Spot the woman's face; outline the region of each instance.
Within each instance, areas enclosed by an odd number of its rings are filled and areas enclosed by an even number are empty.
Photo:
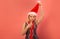
[[[31,22],[32,21],[36,20],[36,16],[32,14],[28,16],[28,18]]]

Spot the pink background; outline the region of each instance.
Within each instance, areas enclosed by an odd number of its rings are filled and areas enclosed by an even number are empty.
[[[22,27],[23,24],[27,17],[27,12],[29,12],[35,5],[37,0],[0,0],[0,39],[24,39],[24,36],[21,35]],[[37,31],[38,35],[40,39],[60,39],[60,0],[41,0],[43,5],[44,13],[45,13],[44,20],[43,19],[42,23],[39,24]],[[38,15],[39,17],[39,14],[40,10],[39,10]]]

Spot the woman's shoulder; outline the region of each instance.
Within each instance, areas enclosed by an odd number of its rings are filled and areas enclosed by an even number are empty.
[[[25,24],[28,24],[28,21],[25,21]]]
[[[29,22],[27,21],[26,21],[22,24],[25,25]]]

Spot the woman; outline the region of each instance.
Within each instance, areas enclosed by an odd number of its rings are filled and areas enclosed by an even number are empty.
[[[37,26],[42,20],[44,16],[43,10],[42,9],[41,2],[39,0],[38,3],[31,11],[31,12],[28,13],[28,20],[24,23],[23,28],[22,32],[23,30],[22,34],[25,35],[26,35],[25,39],[38,39],[38,37],[36,33]],[[36,19],[37,14],[39,6],[40,8],[41,6],[41,15],[39,20]]]

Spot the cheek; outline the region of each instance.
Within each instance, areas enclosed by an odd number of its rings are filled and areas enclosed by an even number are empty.
[[[30,16],[30,21],[32,19]]]

